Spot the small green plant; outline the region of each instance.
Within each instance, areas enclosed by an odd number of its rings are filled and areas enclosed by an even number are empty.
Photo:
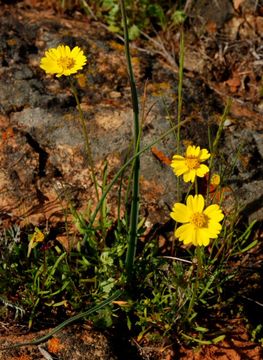
[[[152,1],[148,0],[126,0],[125,4],[127,15],[127,23],[129,39],[133,40],[140,37],[142,31],[144,32],[161,29],[164,30],[169,27],[177,27],[181,25],[186,18],[186,15],[182,9],[185,4],[185,1],[178,1],[173,3],[162,0],[156,0]],[[83,9],[87,16],[91,17],[97,20],[99,19],[107,24],[109,30],[115,33],[122,34],[122,30],[121,21],[122,17],[121,10],[121,6],[119,0],[99,0],[101,1],[92,0],[88,2],[84,0],[72,1],[73,0],[65,1],[61,0],[61,6],[64,11],[76,7]]]

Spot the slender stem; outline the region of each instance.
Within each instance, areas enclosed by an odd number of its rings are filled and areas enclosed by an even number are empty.
[[[102,227],[101,225],[101,230],[103,239],[105,239],[107,230],[107,226],[106,222],[107,216],[107,205],[106,201],[107,200],[103,201],[101,208],[101,216],[100,220]],[[103,192],[107,184],[107,177],[108,173],[107,172],[108,164],[106,160],[103,170],[102,188],[101,186],[102,192]]]
[[[80,121],[85,139],[86,153],[87,153],[88,161],[91,171],[92,180],[94,184],[97,201],[99,201],[99,197],[98,184],[95,173],[95,169],[92,155],[89,137],[86,124],[85,121],[83,112],[81,108],[80,103],[78,96],[76,87],[75,87],[71,78],[70,77],[70,82],[71,90],[74,96],[79,114]]]
[[[185,198],[186,200],[192,190],[194,186],[194,183],[191,183],[185,196]]]
[[[183,77],[184,57],[184,34],[183,30],[181,30],[180,35],[180,46],[179,65],[179,73],[178,92],[178,101],[177,120],[178,127],[177,130],[177,151],[179,154],[180,148],[180,125],[181,121],[182,105],[182,97]]]
[[[202,245],[202,247],[198,246],[197,246],[196,250],[197,260],[197,277],[198,281],[202,276],[203,272],[203,255],[204,249]]]
[[[206,200],[208,200],[209,194],[209,186],[211,178],[211,171],[213,167],[214,157],[215,159],[215,154],[216,154],[219,142],[224,126],[225,121],[230,110],[232,102],[231,103],[231,99],[228,98],[227,101],[224,111],[221,118],[219,127],[217,131],[215,139],[211,145],[210,143],[211,149],[210,148],[211,155],[209,161],[209,168],[210,170],[208,174],[207,185],[208,183],[207,187]]]
[[[139,156],[134,159],[133,178],[133,187],[131,209],[130,220],[129,233],[128,246],[126,258],[126,264],[127,280],[129,281],[132,275],[134,261],[135,257],[137,242],[137,227],[138,223],[139,203],[139,185],[140,163],[140,158]],[[137,91],[134,78],[129,47],[129,42],[126,11],[124,0],[120,0],[124,32],[125,50],[127,65],[128,72],[131,91],[133,112],[134,128],[134,155],[138,152],[140,148],[140,139],[139,132],[140,134],[139,115],[139,108]]]
[[[180,153],[180,135],[181,121],[182,105],[183,101],[182,96],[183,78],[184,58],[184,34],[183,29],[181,29],[180,36],[180,45],[179,52],[180,50],[179,61],[179,71],[178,92],[178,100],[177,121],[177,126],[178,124],[177,131],[177,153]],[[180,186],[180,179],[178,176],[177,181],[177,196],[179,202],[181,197]]]
[[[202,258],[203,248],[197,245],[195,253],[197,261],[197,266],[195,269],[196,276],[195,277],[195,281],[193,285],[193,291],[192,295],[188,308],[186,318],[187,318],[190,316],[191,319],[191,313],[192,311],[197,297],[199,285],[199,281],[202,276],[203,270],[203,263]]]

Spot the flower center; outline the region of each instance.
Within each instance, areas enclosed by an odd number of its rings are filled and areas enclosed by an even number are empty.
[[[63,57],[61,57],[57,60],[57,64],[63,68],[63,70],[69,70],[73,68],[75,64],[75,60],[74,59],[67,56]]]
[[[208,222],[208,218],[205,214],[197,212],[191,216],[190,222],[196,227],[199,228],[206,227]]]
[[[199,168],[200,164],[200,162],[198,158],[189,156],[190,157],[186,157],[185,160],[186,164],[189,169],[195,169]]]

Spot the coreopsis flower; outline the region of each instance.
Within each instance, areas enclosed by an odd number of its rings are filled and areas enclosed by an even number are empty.
[[[191,195],[187,197],[186,204],[179,203],[175,203],[171,212],[170,215],[175,221],[183,224],[175,230],[175,236],[186,245],[188,244],[192,244],[196,246],[207,246],[211,239],[217,238],[221,230],[222,226],[220,222],[224,217],[221,208],[216,204],[211,205],[204,209],[205,203],[203,195],[197,195],[193,196]]]
[[[218,173],[214,173],[211,177],[210,181],[210,185],[214,187],[215,189],[220,183],[221,179],[219,174]]]
[[[56,48],[52,48],[46,51],[44,56],[41,60],[40,64],[40,68],[44,70],[48,74],[56,74],[56,77],[60,77],[63,75],[68,76],[75,73],[79,70],[81,70],[86,63],[87,59],[82,50],[77,46],[71,50],[68,45],[60,45]]]
[[[188,183],[189,181],[194,182],[197,175],[199,177],[204,177],[205,174],[209,172],[209,168],[204,164],[201,163],[205,161],[211,156],[207,149],[202,149],[198,146],[193,146],[189,145],[186,151],[185,156],[178,155],[174,155],[172,159],[171,166],[176,176],[180,176],[183,175],[183,180]]]

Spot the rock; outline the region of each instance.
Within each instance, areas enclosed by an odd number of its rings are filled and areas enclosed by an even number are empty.
[[[263,160],[263,133],[259,133],[254,131],[253,133],[253,137],[257,145],[257,148],[260,155]]]
[[[242,214],[248,219],[250,223],[255,220],[261,222],[263,221],[263,210],[262,206],[263,200],[263,180],[256,180],[243,185],[239,192],[239,195],[242,199],[242,203],[243,207]]]
[[[57,180],[62,188],[67,187],[74,189],[80,189],[87,194],[81,202],[85,203],[88,197],[95,198],[91,190],[90,172],[85,154],[85,143],[76,112],[73,120],[67,121],[63,114],[52,113],[42,108],[26,108],[20,112],[11,114],[11,123],[17,133],[16,141],[28,143],[16,153],[16,159],[31,151],[35,159],[31,166],[25,164],[22,160],[11,170],[20,175],[14,180],[21,185],[16,185],[21,189],[26,188],[28,193],[31,184],[38,178],[36,182],[37,190],[47,201],[54,197],[50,192],[56,181],[53,177],[57,173]],[[93,157],[96,164],[97,175],[101,170],[104,162],[107,158],[109,162],[109,173],[113,176],[120,167],[129,151],[132,135],[132,111],[108,109],[101,108],[87,123]],[[141,182],[143,189],[142,198],[145,203],[154,203],[164,211],[167,211],[165,202],[171,203],[174,199],[174,191],[168,189],[174,189],[176,185],[176,180],[170,168],[162,165],[148,150],[141,158],[141,165],[142,173]],[[145,123],[142,147],[149,144],[156,138],[169,129],[170,124],[166,121],[159,121],[160,117],[157,110],[153,115],[149,115]],[[172,152],[174,147],[174,141],[171,136],[165,139],[163,148],[168,154]],[[159,191],[153,193],[152,188],[156,188],[158,182]],[[20,147],[13,138],[13,147]],[[32,157],[27,154],[27,162]]]
[[[225,132],[224,146],[222,146],[222,152],[228,160],[229,166],[233,166],[232,173],[226,181],[234,191],[235,197],[238,202],[239,207],[243,208],[242,213],[251,222],[253,220],[262,221],[263,219],[262,203],[263,193],[263,182],[262,173],[263,175],[262,148],[263,144],[261,134],[249,129],[241,129],[234,125],[227,130]]]
[[[131,106],[129,85],[123,47],[112,40],[104,29],[96,28],[100,25],[91,26],[88,35],[82,21],[71,20],[62,18],[59,21],[53,17],[38,19],[27,11],[28,20],[19,21],[17,17],[10,14],[5,20],[5,26],[0,27],[1,45],[3,60],[0,69],[0,96],[2,119],[0,123],[3,140],[0,145],[1,168],[0,173],[0,189],[3,195],[0,204],[1,212],[9,214],[19,221],[36,223],[39,218],[54,224],[64,220],[62,207],[71,202],[79,210],[84,211],[90,199],[95,207],[97,200],[91,178],[89,164],[85,148],[85,142],[74,98],[71,93],[68,79],[47,76],[38,66],[41,57],[47,48],[63,42],[72,46],[80,45],[88,55],[88,63],[80,77],[76,77],[76,84],[88,132],[98,183],[102,183],[102,170],[108,160],[108,181],[112,180],[116,173],[131,154],[130,147],[133,134],[133,116]],[[177,77],[170,69],[160,64],[157,58],[148,57],[134,49],[132,54],[140,102],[144,107],[145,116],[142,128],[142,148],[150,144],[177,122]],[[169,219],[169,208],[177,201],[175,188],[177,181],[170,167],[154,156],[149,148],[141,157],[141,214],[147,216],[148,223],[164,222]],[[192,142],[203,147],[208,147],[207,123],[208,117],[218,116],[224,111],[222,102],[201,79],[185,77],[184,82],[182,119],[193,119],[188,125],[181,127],[181,142]],[[249,157],[239,161],[235,176],[243,181],[255,180],[258,169],[253,162],[257,146],[254,141],[252,150],[248,149]],[[155,145],[169,159],[176,151],[176,134],[172,133]],[[229,151],[235,152],[243,135],[247,139],[247,134],[240,135],[240,128],[234,133],[229,133],[229,142],[233,147],[223,149],[229,157]],[[118,186],[117,183],[108,197],[109,212],[116,217]],[[151,76],[146,101],[143,97],[145,78]],[[248,162],[249,171],[243,171],[241,162]],[[215,136],[217,126],[213,124],[211,130]],[[123,182],[126,187],[128,176],[127,171]]]
[[[43,91],[43,87],[39,81],[33,78],[29,79],[24,77],[32,76],[32,73],[27,67],[28,71],[14,69],[10,70],[6,70],[2,68],[0,71],[1,76],[0,79],[0,87],[3,89],[0,93],[0,101],[3,112],[8,114],[12,112],[19,111],[25,107],[32,106],[36,106],[40,104],[44,105],[48,103],[49,96],[41,96]]]
[[[216,24],[219,28],[223,26],[225,22],[231,18],[233,14],[233,9],[232,4],[230,0],[210,1],[201,0],[197,0],[192,7],[190,13],[191,17],[203,23],[208,22],[212,22]],[[215,10],[216,7],[216,12]]]

